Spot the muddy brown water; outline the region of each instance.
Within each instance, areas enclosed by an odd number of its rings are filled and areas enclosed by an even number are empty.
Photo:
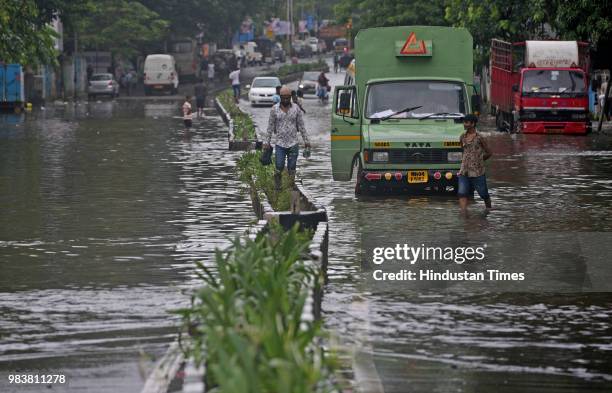
[[[336,182],[331,179],[329,134],[331,105],[320,104],[314,96],[305,98],[306,125],[314,145],[311,159],[300,158],[299,171],[306,189],[326,207],[330,216],[330,244],[329,267],[323,307],[325,323],[342,350],[348,382],[367,391],[402,392],[552,392],[611,391],[612,387],[612,268],[610,257],[612,253],[612,140],[609,136],[516,135],[494,132],[487,118],[480,130],[486,135],[495,155],[486,168],[495,210],[485,215],[483,203],[477,197],[467,218],[459,215],[456,198],[441,196],[355,196],[353,182]],[[525,272],[525,282],[382,282],[371,279],[374,269],[397,271],[398,266],[372,265],[372,248],[402,244],[452,246],[487,245],[488,264],[502,271]],[[251,108],[245,103],[242,107],[253,114],[262,132],[266,128],[269,108]],[[333,84],[342,84],[343,74],[330,74]]]
[[[212,262],[214,248],[229,246],[230,238],[246,229],[255,219],[248,196],[241,194],[234,172],[234,163],[238,153],[227,152],[226,127],[213,111],[189,133],[184,132],[182,119],[176,119],[179,103],[163,100],[132,101],[126,102],[103,100],[97,102],[55,106],[20,117],[0,115],[0,362],[0,392],[73,391],[110,392],[139,392],[143,384],[143,375],[154,358],[162,353],[175,337],[177,321],[168,311],[188,304],[187,292],[195,285],[194,266],[195,261]],[[69,384],[52,386],[52,390],[42,385],[8,385],[8,374],[65,374]]]

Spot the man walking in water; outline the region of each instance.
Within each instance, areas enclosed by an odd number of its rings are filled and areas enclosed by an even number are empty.
[[[484,139],[476,130],[476,125],[478,118],[472,114],[467,114],[463,119],[465,132],[460,137],[460,142],[463,149],[462,161],[458,178],[458,193],[460,209],[463,214],[467,213],[468,196],[476,190],[481,198],[484,200],[487,211],[492,208],[490,195],[489,195],[486,181],[484,161],[490,158],[492,154]]]
[[[297,105],[293,105],[291,91],[288,87],[283,86],[280,91],[280,103],[273,106],[270,112],[269,120],[266,138],[265,148],[270,148],[271,139],[275,135],[275,172],[274,176],[275,186],[277,190],[281,189],[282,179],[281,175],[286,163],[291,185],[293,188],[295,177],[297,160],[299,153],[299,146],[298,133],[301,135],[307,149],[311,148],[305,128],[302,113]]]
[[[202,117],[203,113],[203,109],[205,105],[206,89],[204,82],[202,78],[200,78],[198,83],[194,86],[194,91],[196,100],[197,116],[198,119]]]

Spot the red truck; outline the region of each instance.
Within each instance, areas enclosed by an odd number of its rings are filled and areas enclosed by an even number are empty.
[[[512,43],[494,39],[491,46],[491,109],[496,118],[496,125],[498,130],[514,132],[537,133],[585,134],[591,130],[588,95],[589,45],[583,42],[571,41],[528,41]]]

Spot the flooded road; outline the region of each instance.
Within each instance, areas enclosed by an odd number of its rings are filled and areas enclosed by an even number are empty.
[[[226,128],[213,111],[186,134],[181,119],[176,119],[179,103],[165,100],[149,101],[105,102],[60,106],[18,117],[10,115],[0,117],[0,392],[56,391],[137,392],[142,388],[145,369],[175,338],[176,318],[167,311],[187,304],[188,296],[184,293],[194,286],[193,268],[196,261],[211,262],[215,248],[229,245],[228,238],[241,232],[255,220],[248,197],[241,194],[233,170],[236,153],[227,152]],[[32,374],[64,374],[69,384],[52,386],[52,390],[40,385],[8,386],[6,376],[11,373]]]
[[[321,104],[312,96],[305,100],[307,128],[313,141],[312,159],[298,161],[298,171],[307,190],[322,204],[326,205],[330,216],[329,281],[325,288],[323,309],[325,323],[346,353],[345,358],[351,366],[346,375],[358,392],[553,392],[612,391],[612,270],[610,266],[612,219],[612,140],[605,136],[572,137],[548,135],[507,135],[481,125],[494,153],[487,170],[494,208],[490,214],[484,214],[482,201],[477,199],[468,218],[460,217],[456,197],[429,196],[355,197],[353,182],[332,182],[329,148],[330,106]],[[486,245],[489,264],[501,270],[524,272],[528,278],[523,282],[383,282],[372,280],[372,272],[381,267],[372,265],[372,248],[404,243],[449,246]],[[243,108],[252,112],[261,129],[265,131],[269,108],[251,108],[245,104]],[[342,84],[343,75],[330,73],[333,84]]]

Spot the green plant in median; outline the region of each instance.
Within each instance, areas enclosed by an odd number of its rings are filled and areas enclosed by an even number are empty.
[[[259,234],[255,240],[235,238],[230,252],[216,252],[216,274],[202,264],[198,264],[200,271],[199,275],[206,285],[192,297],[192,307],[178,311],[185,325],[191,331],[192,345],[187,355],[194,356],[197,362],[205,362],[207,366],[206,381],[209,391],[220,393],[293,393],[330,392],[335,390],[328,382],[335,366],[332,358],[326,356],[316,341],[322,337],[321,322],[303,322],[302,315],[306,299],[310,295],[308,282],[317,284],[320,276],[317,270],[304,264],[301,259],[309,244],[309,236],[299,232],[295,226],[290,232],[272,228],[272,234]]]
[[[220,93],[217,97],[222,105],[234,121],[234,129],[235,139],[238,140],[256,139],[255,124],[249,115],[245,113],[235,104],[231,88]]]
[[[281,191],[276,190],[274,182],[274,165],[263,166],[260,161],[261,152],[253,151],[244,153],[238,160],[236,167],[240,180],[266,196],[272,207],[276,211],[285,211],[290,209],[291,188],[290,180],[285,170],[283,173]]]
[[[324,60],[320,59],[318,62],[312,63],[304,63],[285,65],[281,66],[278,71],[278,76],[283,77],[295,73],[309,71],[323,71],[328,72],[329,68],[327,64]]]

